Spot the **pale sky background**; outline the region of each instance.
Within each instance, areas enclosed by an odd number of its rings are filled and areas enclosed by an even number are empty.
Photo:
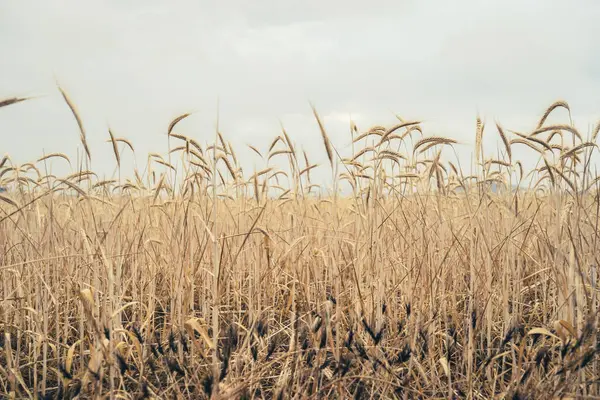
[[[487,151],[493,151],[499,140],[492,123],[498,119],[506,128],[526,131],[533,128],[546,107],[558,98],[569,101],[576,125],[585,135],[600,117],[600,1],[349,1],[98,1],[0,1],[0,98],[44,94],[41,98],[0,109],[0,155],[8,153],[17,164],[33,160],[45,153],[63,152],[74,158],[80,145],[77,125],[55,86],[58,79],[80,110],[90,143],[93,169],[111,175],[115,164],[106,127],[133,142],[141,165],[149,152],[166,153],[166,130],[170,119],[186,111],[197,111],[175,131],[204,142],[213,141],[217,99],[220,99],[221,131],[234,145],[246,169],[264,165],[244,144],[253,143],[263,150],[280,131],[280,120],[298,147],[307,149],[313,162],[327,163],[317,126],[308,103],[313,102],[321,114],[335,147],[348,155],[350,116],[363,131],[376,124],[389,125],[395,122],[394,112],[408,119],[423,119],[426,134],[450,136],[467,144],[456,147],[464,163],[469,164],[478,111],[488,124],[484,140]],[[54,162],[55,172],[65,172],[60,160]],[[131,165],[132,157],[125,151],[124,166]],[[555,117],[567,121],[560,110]]]

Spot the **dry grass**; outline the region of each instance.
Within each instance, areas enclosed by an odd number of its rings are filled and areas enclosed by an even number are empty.
[[[557,102],[544,115],[533,134],[554,130],[574,139],[572,148],[537,146],[541,138],[527,135],[511,140],[498,124],[505,159],[483,157],[483,122],[477,122],[477,175],[468,176],[439,155],[457,144],[453,139],[427,135],[410,147],[409,132],[423,129],[412,122],[358,133],[354,153],[341,160],[314,109],[334,180],[349,183],[351,195],[317,196],[309,171],[317,166],[298,153],[285,130],[264,153],[256,142],[250,148],[259,155],[270,154],[271,164],[245,176],[221,133],[205,149],[192,138],[166,161],[159,155],[149,155],[147,173],[133,172],[134,180],[101,180],[88,170],[58,178],[41,172],[52,159],[69,157],[58,152],[41,157],[32,167],[13,165],[8,157],[0,168],[0,185],[10,188],[0,199],[0,397],[95,398],[321,398],[599,398],[598,374],[597,275],[599,198],[596,177],[590,173],[593,147],[570,125],[543,126],[547,116],[564,102]],[[534,147],[542,169],[524,172],[510,146],[521,143]],[[133,150],[132,144],[109,133],[118,164],[122,144]],[[527,189],[509,190],[529,176],[532,183]],[[169,124],[169,138],[180,139],[172,130],[186,113]],[[73,103],[64,95],[81,128]],[[81,142],[90,157],[82,127]],[[289,165],[273,165],[287,158]]]

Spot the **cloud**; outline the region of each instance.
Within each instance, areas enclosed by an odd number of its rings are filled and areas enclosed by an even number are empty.
[[[113,1],[90,4],[73,1],[46,3],[27,1],[0,5],[0,46],[3,50],[0,80],[0,97],[45,92],[49,96],[0,111],[0,132],[13,138],[2,148],[21,163],[39,157],[42,152],[64,151],[75,157],[78,144],[77,126],[56,90],[56,78],[66,88],[81,111],[92,147],[95,167],[110,175],[114,169],[110,146],[105,143],[108,126],[133,141],[141,164],[147,151],[165,151],[165,129],[172,117],[189,110],[197,111],[180,129],[204,142],[212,139],[219,102],[221,130],[240,150],[239,158],[251,164],[257,161],[244,148],[245,142],[266,146],[280,131],[280,120],[295,142],[319,162],[326,161],[317,127],[311,115],[309,102],[313,102],[323,117],[334,145],[347,146],[350,114],[362,130],[376,124],[393,124],[396,112],[405,118],[425,120],[426,133],[450,135],[466,143],[473,141],[475,114],[482,113],[491,129],[496,118],[509,128],[529,130],[548,104],[560,97],[569,101],[583,130],[598,117],[597,94],[600,89],[600,57],[596,53],[595,38],[600,36],[596,20],[600,10],[597,2],[551,3],[540,1],[377,2],[305,1],[280,2],[261,0],[254,2],[183,1],[168,3],[156,1]],[[467,163],[472,149],[465,145],[458,153]],[[486,133],[486,146],[493,150],[497,140]]]

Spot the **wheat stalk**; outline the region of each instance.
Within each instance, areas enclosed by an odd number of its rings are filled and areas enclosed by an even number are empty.
[[[539,122],[538,121],[537,129],[541,128],[552,111],[559,107],[561,107],[567,110],[569,114],[569,118],[571,118],[571,112],[569,106],[565,101],[559,100],[550,105],[545,111]]]
[[[429,144],[434,145],[447,145],[456,144],[457,142],[456,140],[449,138],[438,136],[433,136],[429,137],[423,138],[416,142],[413,148],[413,153],[415,153],[421,146]]]
[[[80,117],[74,104],[70,99],[66,92],[58,85],[58,88],[76,120],[80,131],[80,139],[86,153],[88,160],[91,160],[91,156],[89,148],[87,141],[84,127]]]
[[[311,105],[314,116],[317,121],[321,134],[324,145],[331,167],[333,168],[333,153],[331,144],[325,130],[320,118],[314,106]]]
[[[0,108],[5,107],[10,105],[19,103],[20,102],[25,101],[31,99],[28,97],[12,97],[14,98],[9,98],[2,100],[0,100]]]
[[[117,143],[113,134],[110,128],[108,130],[110,136],[110,140],[112,144],[114,154],[116,159],[117,165],[120,169],[120,156],[118,148]]]

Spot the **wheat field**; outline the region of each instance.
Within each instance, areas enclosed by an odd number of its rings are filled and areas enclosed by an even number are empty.
[[[207,141],[179,135],[176,126],[188,113],[164,123],[170,146],[163,154],[149,154],[143,170],[121,171],[121,154],[135,151],[134,144],[107,131],[118,173],[112,180],[101,180],[88,166],[93,153],[74,103],[60,90],[79,127],[83,158],[78,163],[62,153],[46,154],[28,164],[15,165],[7,155],[0,163],[0,220],[0,395],[4,398],[261,398],[451,399],[600,398],[597,273],[600,202],[594,160],[599,124],[589,132],[580,132],[569,119],[561,124],[547,123],[549,114],[572,112],[564,100],[552,104],[529,132],[519,134],[499,125],[488,127],[479,117],[474,125],[474,167],[468,176],[453,158],[456,139],[428,135],[420,122],[398,119],[398,124],[362,130],[351,124],[352,148],[348,155],[334,147],[315,108],[315,137],[321,136],[326,163],[312,164],[313,156],[297,148],[285,130],[270,143],[253,143],[250,149],[264,160],[263,170],[242,171],[234,150],[222,132],[213,132]],[[538,161],[537,169],[525,170],[513,153],[518,146]],[[49,163],[71,164],[72,175],[58,177],[46,173]],[[482,150],[483,135],[495,135],[500,145],[492,158]],[[329,191],[313,182],[316,167],[331,176]],[[2,113],[26,98],[12,98],[0,102]]]

